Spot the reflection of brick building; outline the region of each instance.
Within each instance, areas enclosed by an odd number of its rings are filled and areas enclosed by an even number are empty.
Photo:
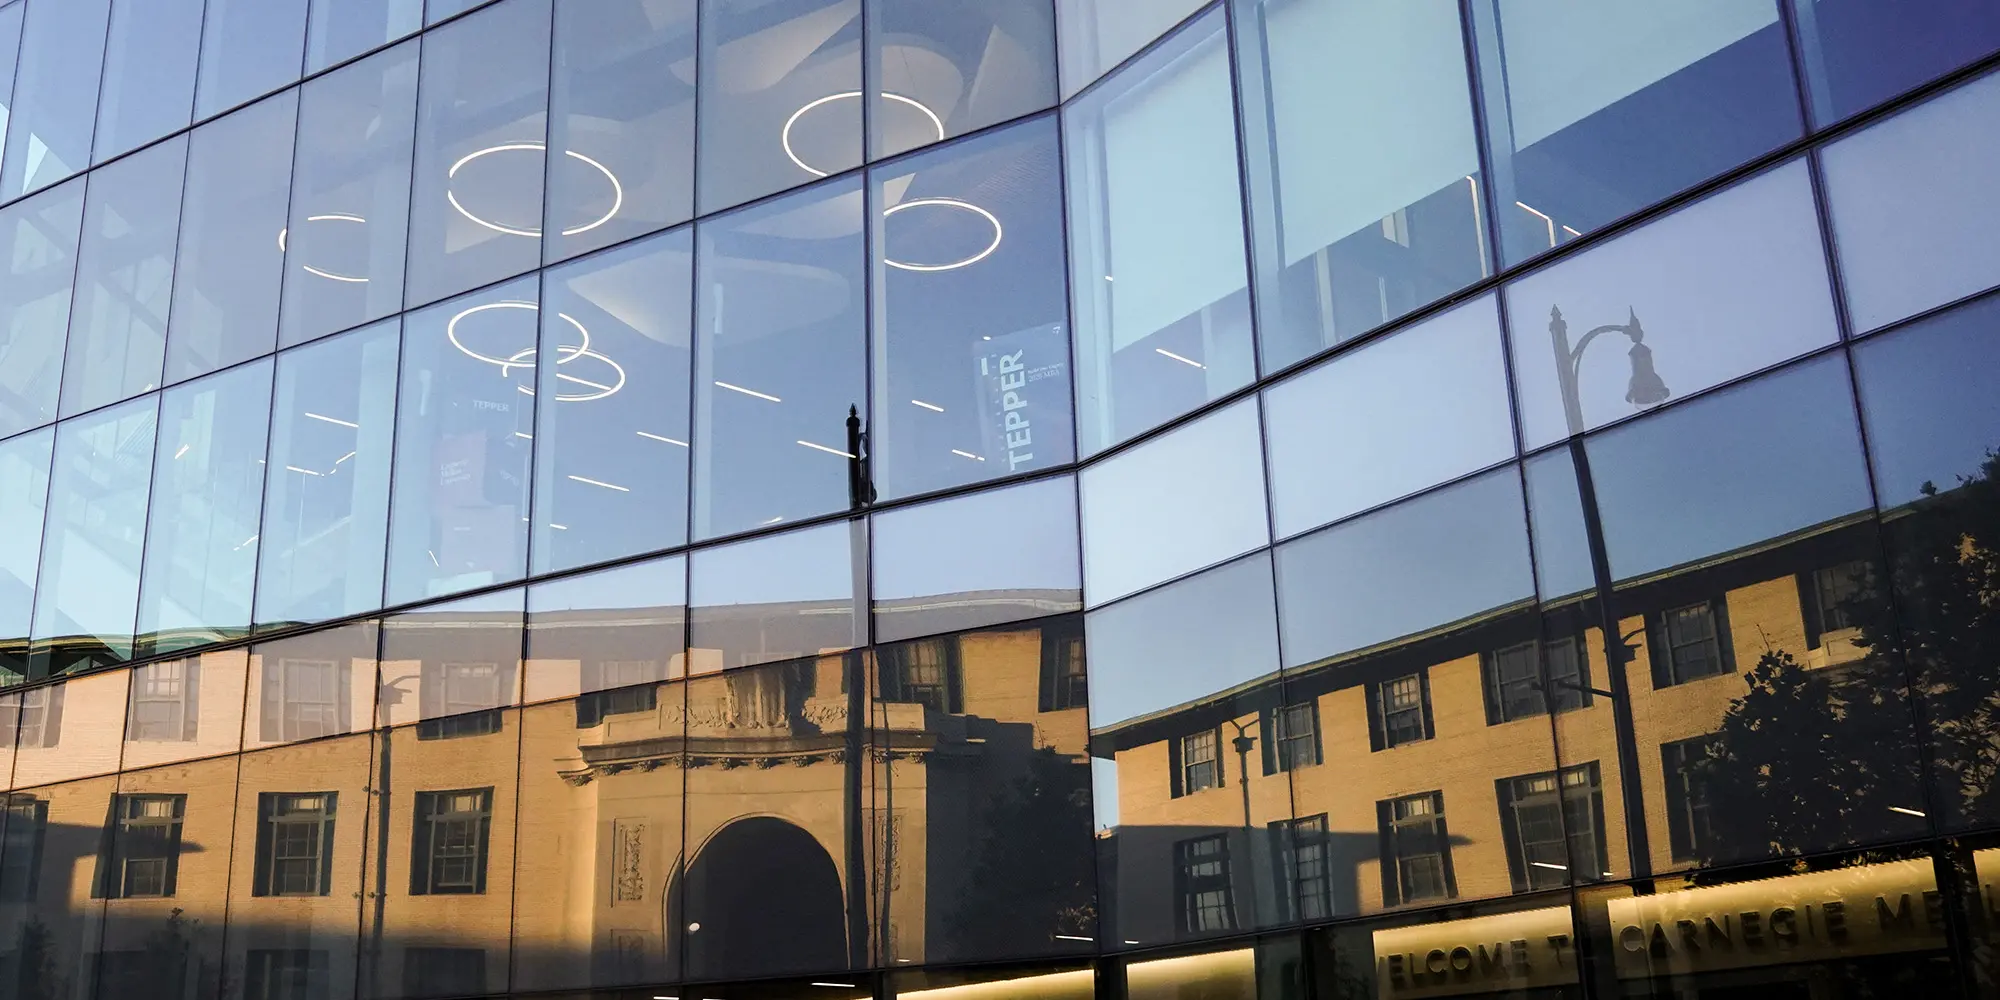
[[[1186,939],[1293,919],[1313,920],[1569,885],[1571,864],[1592,866],[1578,880],[1631,875],[1603,643],[1593,604],[1557,602],[1538,615],[1531,604],[1498,609],[1412,637],[1266,677],[1200,700],[1093,731],[1094,754],[1116,764],[1119,826],[1105,833],[1121,933],[1142,943]],[[1727,858],[1733,849],[1761,857],[1764,846],[1718,843],[1710,831],[1701,767],[1707,740],[1746,689],[1742,676],[1767,651],[1787,651],[1808,670],[1869,664],[1855,621],[1873,535],[1836,525],[1620,587],[1620,630],[1632,652],[1627,668],[1652,871],[1665,872]],[[1559,758],[1550,753],[1551,704]]]

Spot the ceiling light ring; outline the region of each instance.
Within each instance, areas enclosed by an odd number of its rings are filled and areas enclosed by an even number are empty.
[[[339,274],[309,265],[301,264],[301,269],[316,276],[335,281],[350,283],[366,283],[370,278]],[[335,212],[305,216],[304,222],[324,222],[333,221],[366,224],[367,220],[359,215]],[[277,247],[281,253],[287,253],[287,238],[289,226],[280,229],[277,235]]]
[[[939,265],[916,264],[894,260],[884,256],[883,263],[889,267],[916,272],[941,272],[963,268],[981,261],[996,251],[1003,241],[1004,235],[1002,224],[995,214],[979,206],[959,199],[946,197],[928,197],[901,202],[883,211],[884,219],[907,209],[923,206],[950,207],[975,214],[986,220],[994,229],[991,243],[974,255],[959,261]]]
[[[547,146],[541,142],[528,141],[498,144],[480,149],[461,157],[447,169],[446,200],[463,217],[477,225],[503,234],[539,238],[542,234],[541,228],[511,227],[481,217],[470,211],[457,198],[449,183],[464,166],[480,158],[505,151],[531,151],[546,152]],[[562,236],[575,236],[607,224],[622,208],[624,193],[622,183],[606,165],[597,160],[573,150],[565,150],[564,155],[579,160],[604,175],[611,186],[613,198],[610,208],[600,217],[587,223],[561,230]]]
[[[605,398],[621,390],[627,382],[627,374],[620,364],[599,352],[585,348],[574,352],[569,359],[558,360],[559,365],[580,356],[586,356],[603,362],[616,373],[616,381],[608,386],[587,382],[579,378],[558,374],[557,379],[566,378],[592,387],[597,391],[565,395],[559,386],[554,399],[559,402],[590,401]],[[515,367],[534,368],[534,362],[520,360],[535,353],[538,348],[530,347],[518,352],[509,359],[509,364]],[[516,388],[521,393],[533,397],[537,395],[532,386],[522,385]]]
[[[462,353],[477,360],[500,367],[502,376],[507,377],[515,367],[534,369],[535,363],[519,360],[526,354],[534,354],[538,348],[530,346],[505,359],[488,356],[468,348],[457,336],[457,324],[469,315],[497,308],[524,309],[539,313],[538,304],[519,300],[502,300],[468,307],[453,316],[446,324],[447,339]],[[587,328],[571,315],[558,311],[558,317],[566,321],[579,332],[581,343],[573,348],[558,345],[557,350],[557,365],[565,364],[579,356],[586,354],[602,358],[601,354],[590,350],[591,338]]]
[[[799,168],[815,177],[827,177],[832,173],[809,165],[794,151],[791,142],[791,132],[797,121],[812,109],[838,100],[859,99],[864,95],[860,90],[833,93],[816,99],[800,107],[789,116],[781,130],[781,146],[786,156]],[[937,133],[937,141],[942,141],[946,136],[946,129],[940,115],[921,102],[908,96],[884,91],[881,95],[884,99],[899,102],[916,108],[931,121]]]

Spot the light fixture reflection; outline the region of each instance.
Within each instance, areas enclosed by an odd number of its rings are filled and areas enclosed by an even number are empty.
[[[852,454],[842,450],[803,440],[797,440],[796,444],[812,449],[850,459],[857,457]]]
[[[477,150],[462,157],[448,168],[446,193],[448,202],[466,219],[485,228],[505,234],[539,238],[543,234],[539,227],[531,228],[509,227],[483,218],[471,212],[457,198],[449,183],[464,166],[478,159],[497,153],[509,151],[546,151],[546,144],[538,142],[502,143]],[[573,150],[565,150],[565,155],[585,163],[603,174],[611,185],[613,196],[612,206],[600,217],[582,225],[562,230],[563,236],[573,236],[592,230],[610,221],[622,207],[624,193],[621,182],[611,170],[600,162]]]
[[[365,283],[369,281],[368,277],[351,276],[334,273],[310,265],[300,264],[301,270],[325,279],[348,283]],[[360,216],[346,213],[326,213],[307,216],[304,221],[309,222],[344,222],[358,224],[366,224],[366,219]],[[277,246],[281,253],[287,251],[288,227],[281,228],[277,236]]]
[[[962,260],[941,264],[917,264],[884,258],[883,263],[897,269],[920,272],[937,272],[953,270],[969,266],[987,257],[1001,245],[1004,235],[1002,224],[993,213],[981,207],[959,199],[944,197],[930,197],[902,202],[885,210],[884,219],[912,208],[927,206],[952,208],[972,213],[981,217],[993,227],[992,242],[979,252]]]
[[[689,447],[687,442],[644,431],[635,431],[638,436],[680,447]]]
[[[1196,368],[1205,370],[1206,366],[1201,363],[1163,348],[1155,348],[1155,352],[1170,359]]]
[[[574,347],[559,345],[556,349],[556,365],[561,366],[583,358],[589,358],[610,368],[616,377],[609,383],[593,381],[559,371],[555,376],[558,381],[585,386],[592,391],[565,393],[558,385],[555,399],[559,402],[589,401],[604,398],[622,389],[627,379],[623,367],[607,356],[592,349],[589,331],[580,321],[565,313],[557,312],[558,318],[567,322],[579,335],[580,343]],[[458,330],[460,322],[472,315],[494,309],[512,309],[539,312],[538,304],[517,300],[504,300],[471,306],[455,314],[446,324],[447,339],[460,352],[473,359],[499,367],[502,377],[510,376],[515,368],[534,371],[539,348],[532,345],[504,358],[483,354],[470,348],[460,338]],[[517,386],[519,392],[532,397],[536,393],[529,385]]]
[[[791,132],[797,121],[813,109],[839,100],[858,99],[863,95],[860,90],[831,94],[811,101],[797,109],[787,120],[781,130],[781,145],[788,158],[802,170],[816,177],[828,177],[831,173],[811,166],[801,159],[794,150],[791,143]],[[945,138],[945,127],[940,117],[923,103],[903,95],[884,92],[883,97],[915,108],[924,114],[933,124],[939,141]]]

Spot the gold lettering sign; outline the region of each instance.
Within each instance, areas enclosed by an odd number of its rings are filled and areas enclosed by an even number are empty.
[[[1406,1000],[1577,983],[1578,979],[1570,908],[1560,906],[1490,916],[1377,930],[1373,936],[1378,996],[1381,1000]]]
[[[1615,966],[1621,978],[1673,975],[1943,947],[1944,911],[1929,860],[1910,860],[1609,900]]]

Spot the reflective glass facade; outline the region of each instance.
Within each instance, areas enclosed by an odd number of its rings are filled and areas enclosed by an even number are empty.
[[[1986,996],[2000,978],[2000,363],[2000,12],[1969,0],[1214,0],[12,0],[0,16],[0,722],[0,996],[28,1000],[428,1000],[434,998],[1314,1000]]]

